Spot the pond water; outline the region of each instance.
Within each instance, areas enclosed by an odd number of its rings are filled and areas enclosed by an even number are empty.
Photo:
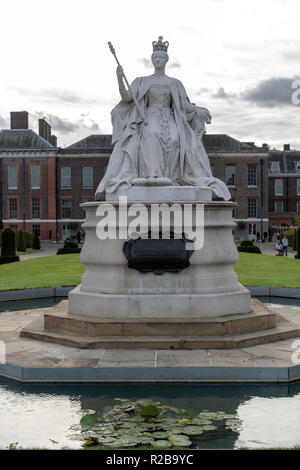
[[[242,427],[238,432],[220,431],[211,431],[197,438],[197,447],[215,449],[263,448],[300,446],[300,383],[288,385],[227,385],[167,384],[148,385],[131,384],[121,385],[117,384],[65,385],[23,385],[0,379],[0,449],[6,449],[10,443],[17,443],[26,448],[38,447],[42,448],[57,449],[64,447],[77,448],[81,447],[81,442],[69,439],[68,435],[72,433],[70,426],[78,424],[82,415],[82,410],[100,411],[104,406],[115,404],[114,399],[118,397],[131,399],[150,398],[178,408],[192,408],[196,410],[223,411],[237,416],[242,422]]]
[[[0,379],[0,449],[5,449],[13,442],[25,448],[38,448],[58,449],[63,447],[76,448],[81,447],[81,442],[70,438],[70,427],[79,423],[84,410],[93,410],[98,412],[105,406],[115,404],[114,399],[118,397],[132,399],[151,398],[164,404],[182,408],[192,408],[196,410],[223,411],[234,415],[243,422],[239,432],[219,431],[211,431],[197,438],[197,447],[214,449],[265,448],[300,446],[300,383],[288,385],[234,385],[164,384],[150,385],[131,384],[121,385],[101,384],[78,385],[50,384],[24,385]],[[0,311],[20,310],[52,306],[62,300],[62,298],[46,298],[0,303]],[[300,308],[300,299],[259,297],[265,304],[279,308]]]

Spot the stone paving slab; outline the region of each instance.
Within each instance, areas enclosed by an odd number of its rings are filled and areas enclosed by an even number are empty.
[[[19,337],[19,331],[33,320],[38,318],[50,309],[44,308],[40,309],[0,313],[0,340],[4,341],[6,348],[6,364],[0,364],[0,375],[23,381],[104,382],[129,382],[152,381],[163,382],[167,381],[206,382],[222,382],[235,381],[240,382],[263,381],[286,382],[300,378],[300,365],[295,365],[292,360],[292,354],[295,350],[293,343],[300,340],[299,338],[239,349],[227,350],[213,349],[201,350],[127,350],[81,349]],[[296,324],[300,324],[300,308],[296,310],[282,309],[276,309],[277,314],[284,319],[285,315],[292,319]]]

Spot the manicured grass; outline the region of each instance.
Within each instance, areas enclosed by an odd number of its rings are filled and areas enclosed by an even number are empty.
[[[239,260],[235,266],[235,270],[239,277],[239,281],[244,285],[257,286],[271,286],[294,287],[300,288],[300,260],[291,258],[259,254],[239,253]]]
[[[12,290],[30,288],[64,286],[71,286],[79,284],[85,267],[79,262],[79,254],[67,254],[69,255],[51,256],[32,259],[0,266],[0,290]],[[284,257],[245,253],[240,253],[240,257],[235,267],[241,283],[245,285],[260,286],[267,286],[300,287],[300,260]]]
[[[42,251],[40,250],[35,250],[31,248],[27,248],[26,251],[21,252],[19,251],[16,252],[17,255],[24,255],[34,253]]]
[[[0,290],[12,290],[43,287],[70,286],[77,285],[81,282],[81,277],[84,271],[84,267],[79,260],[79,254],[67,254],[69,255],[51,256],[37,258],[33,258],[28,260],[2,265],[0,267]]]

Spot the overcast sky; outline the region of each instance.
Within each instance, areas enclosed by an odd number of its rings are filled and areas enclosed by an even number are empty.
[[[0,38],[1,49],[0,100],[0,128],[9,128],[9,111],[27,110],[30,114],[30,126],[37,131],[37,118],[45,116],[50,121],[61,147],[94,133],[111,133],[110,110],[120,101],[115,73],[116,65],[107,45],[107,40],[112,42],[130,83],[135,77],[151,74],[152,70],[149,61],[152,51],[152,41],[161,35],[170,42],[167,74],[182,80],[191,101],[210,110],[212,115],[212,123],[208,128],[208,133],[225,133],[244,141],[254,141],[260,145],[264,142],[278,148],[288,142],[295,148],[300,148],[300,105],[291,104],[292,81],[300,77],[300,0],[142,0],[52,0],[48,2],[37,0],[17,0],[6,2],[2,0]]]

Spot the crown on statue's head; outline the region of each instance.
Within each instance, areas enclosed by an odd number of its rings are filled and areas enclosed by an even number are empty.
[[[153,41],[152,44],[153,48],[153,52],[158,51],[162,51],[167,52],[169,44],[169,42],[165,41],[163,43],[163,36],[159,36],[158,41]]]

